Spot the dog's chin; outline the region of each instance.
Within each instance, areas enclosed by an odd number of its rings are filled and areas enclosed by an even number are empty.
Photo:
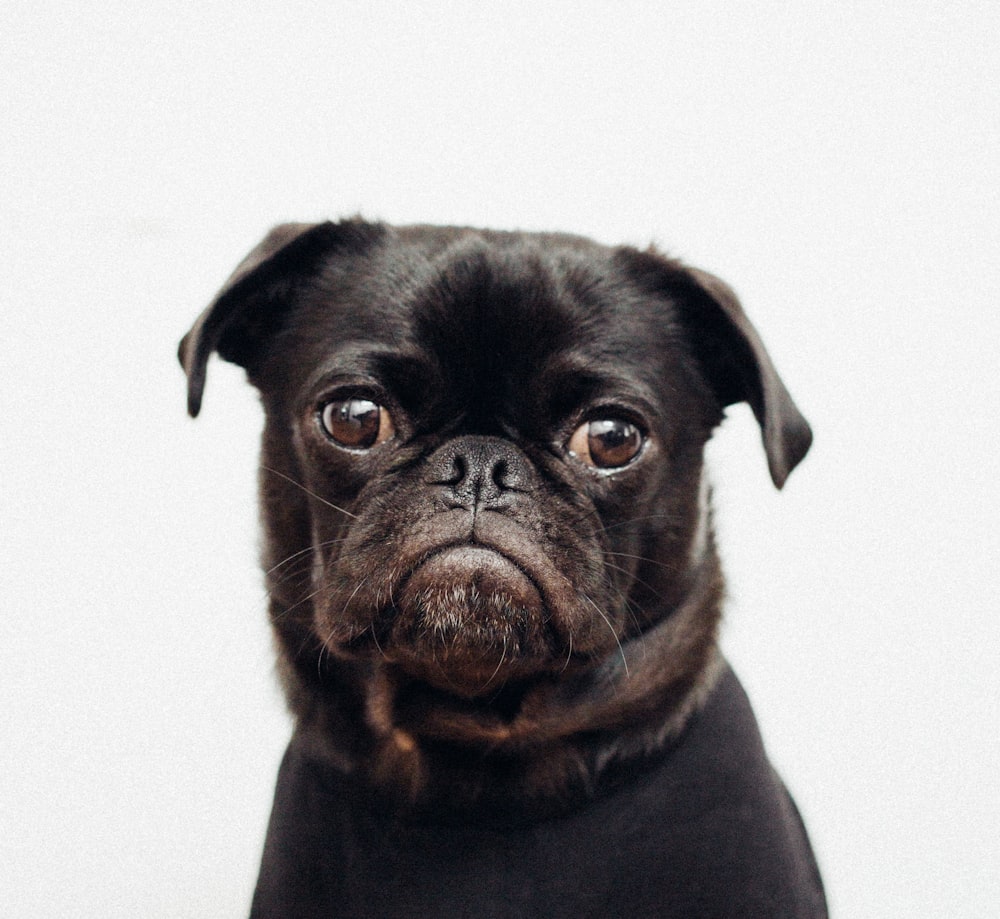
[[[381,646],[385,657],[408,675],[445,692],[470,699],[494,694],[508,682],[528,679],[554,668],[557,653],[548,627],[549,617],[542,591],[519,566],[495,550],[470,545],[447,548],[430,556],[409,576],[396,599],[391,624]]]

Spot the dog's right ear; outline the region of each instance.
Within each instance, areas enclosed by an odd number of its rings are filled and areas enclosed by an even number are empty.
[[[760,425],[770,473],[776,487],[781,488],[790,473],[805,456],[812,442],[812,432],[781,380],[757,332],[745,314],[734,292],[717,277],[662,255],[653,248],[643,252],[624,246],[616,255],[628,268],[631,274],[652,291],[670,296],[690,347],[700,363],[721,407],[743,401],[750,405]]]
[[[273,331],[297,287],[316,273],[330,256],[337,251],[362,252],[383,234],[383,226],[355,219],[337,223],[301,224],[291,223],[276,226],[242,261],[179,345],[178,356],[188,381],[187,405],[192,418],[199,414],[205,382],[207,361],[214,350],[223,358],[246,368],[254,361],[268,335]]]

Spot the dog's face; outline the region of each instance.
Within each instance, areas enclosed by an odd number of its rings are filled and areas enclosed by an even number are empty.
[[[715,572],[702,470],[702,448],[729,402],[748,400],[761,422],[771,472],[779,486],[809,446],[809,433],[732,294],[718,280],[652,253],[607,248],[578,238],[419,227],[398,229],[355,222],[278,228],[248,258],[182,344],[192,414],[199,408],[207,358],[212,350],[246,367],[267,409],[261,479],[273,621],[299,696],[321,693],[325,671],[350,684],[390,685],[389,702],[359,702],[362,719],[449,738],[474,736],[474,723],[514,722],[534,692],[606,673],[650,668],[648,635],[675,619],[655,654],[674,654],[689,671],[703,667],[714,640],[717,604],[705,600],[691,615],[677,613]]]

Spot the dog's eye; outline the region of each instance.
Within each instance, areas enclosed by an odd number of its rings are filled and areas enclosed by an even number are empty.
[[[638,455],[644,440],[643,434],[637,426],[623,419],[603,419],[586,422],[574,432],[567,447],[571,453],[588,465],[604,469],[621,467],[626,465]]]
[[[353,398],[342,401],[333,401],[325,404],[320,411],[320,422],[326,434],[334,441],[341,446],[353,449],[368,449],[391,438],[395,433],[391,418],[385,408],[367,399],[359,398]]]

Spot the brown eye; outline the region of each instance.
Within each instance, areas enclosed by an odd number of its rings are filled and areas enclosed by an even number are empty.
[[[381,406],[369,400],[361,398],[354,398],[326,403],[322,408],[320,414],[320,422],[326,434],[334,441],[341,446],[353,449],[368,449],[391,438],[395,432],[389,413]]]
[[[586,464],[597,468],[608,469],[625,466],[637,456],[645,439],[636,425],[622,419],[603,419],[586,422],[575,431],[568,444],[569,451]]]

